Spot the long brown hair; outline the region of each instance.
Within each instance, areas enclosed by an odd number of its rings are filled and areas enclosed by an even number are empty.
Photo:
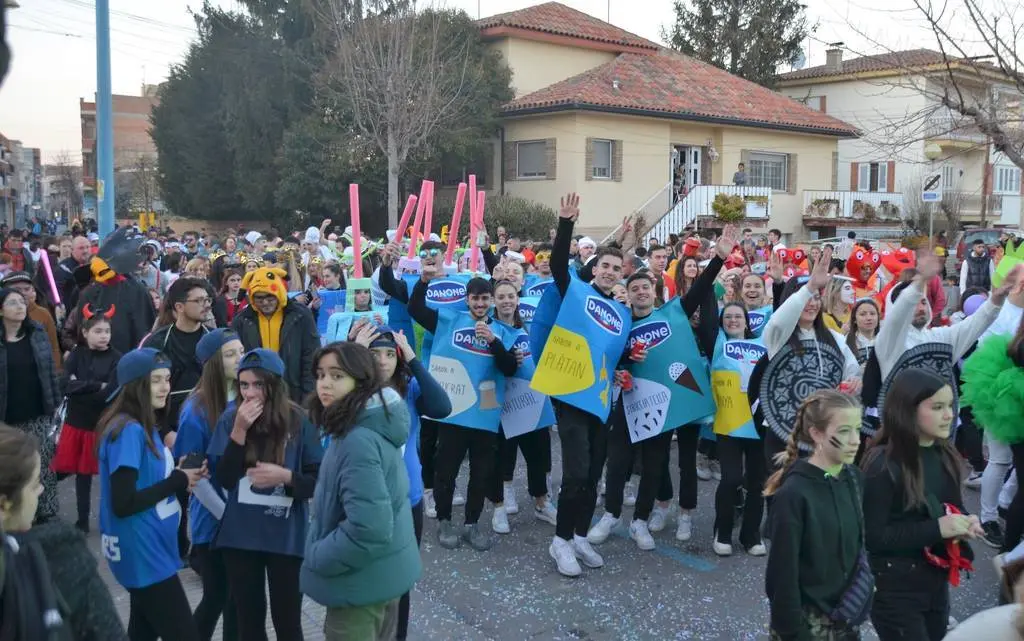
[[[867,452],[862,463],[862,469],[868,469],[877,457],[884,456],[889,462],[899,467],[906,507],[911,508],[925,504],[925,482],[921,465],[919,432],[917,413],[919,405],[951,383],[929,369],[910,368],[898,373],[886,395],[881,420],[881,427],[872,446]],[[949,439],[938,439],[933,446],[939,449],[943,467],[958,489],[962,482],[959,456]]]
[[[302,409],[290,400],[287,385],[281,377],[261,368],[252,368],[245,371],[253,372],[262,383],[265,395],[262,413],[248,430],[246,441],[246,464],[250,466],[260,461],[283,465],[288,442],[299,434],[302,424]],[[240,382],[236,379],[236,397],[241,403],[241,394],[238,388]]]
[[[336,359],[339,367],[355,380],[355,388],[345,396],[324,407],[318,396],[314,395],[310,402],[310,412],[311,420],[331,436],[342,437],[355,425],[355,421],[373,396],[378,395],[383,406],[382,390],[387,384],[381,377],[379,366],[369,349],[353,342],[335,342],[327,345],[318,350],[313,359],[315,375],[323,358],[332,354]]]
[[[700,269],[699,262],[695,256],[683,256],[678,261],[674,277],[674,281],[676,288],[676,295],[682,297],[686,294],[696,280],[696,277],[689,279],[684,275],[686,262],[691,260],[696,264],[698,271],[698,278],[700,274]]]
[[[518,299],[519,297],[519,292],[511,281],[502,279],[496,282],[493,287],[495,298],[496,296],[498,287],[507,286],[513,289]],[[518,306],[513,311],[513,327],[520,330],[524,324],[521,317]],[[497,318],[497,311],[495,307],[495,318]]]
[[[219,349],[213,356],[207,360],[203,367],[199,382],[189,396],[204,412],[208,426],[212,431],[228,404],[228,398],[226,382],[228,378],[223,363],[223,358]]]
[[[151,380],[149,374],[147,376],[131,381],[124,385],[113,401],[99,418],[97,426],[102,435],[96,441],[97,453],[105,440],[116,441],[127,424],[134,421],[142,425],[148,449],[157,457],[161,456],[161,452],[152,434],[157,425],[156,413],[152,405]],[[169,361],[166,367],[170,367]]]
[[[0,496],[5,498],[12,503],[15,509],[19,507],[23,488],[30,482],[34,469],[36,459],[39,455],[39,443],[35,436],[11,427],[0,421]]]
[[[243,277],[242,271],[236,268],[232,267],[224,270],[221,280],[219,294],[222,295],[226,295],[228,291],[228,281],[233,276]]]
[[[874,336],[877,337],[881,321],[881,315],[877,303],[868,297],[855,302],[851,310],[849,319],[850,329],[846,336],[846,343],[853,354],[857,355],[859,349],[857,341],[859,330],[856,319],[857,313],[861,306],[868,305],[873,306],[879,319],[874,330]]]
[[[792,465],[798,460],[800,444],[814,446],[810,431],[813,427],[821,431],[826,430],[835,412],[846,409],[858,409],[862,406],[855,397],[832,389],[817,390],[804,400],[798,410],[793,430],[790,434],[785,451],[777,455],[775,461],[780,467],[767,480],[763,494],[767,496],[773,495],[778,489]]]

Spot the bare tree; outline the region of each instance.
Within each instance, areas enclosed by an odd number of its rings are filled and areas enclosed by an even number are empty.
[[[366,13],[354,15],[352,0],[314,0],[317,11],[318,26],[329,34],[331,53],[319,77],[321,97],[334,113],[346,114],[359,132],[373,142],[388,159],[388,220],[391,227],[397,226],[399,207],[399,176],[410,155],[423,149],[433,135],[455,125],[470,114],[474,103],[472,96],[486,80],[473,66],[471,52],[473,43],[466,38],[447,37],[445,11],[428,8],[419,11],[414,2],[396,4],[379,0],[366,0]]]
[[[158,189],[155,160],[147,155],[139,155],[130,170],[133,188],[134,204],[146,212],[153,212],[154,204],[158,197]]]
[[[963,213],[970,203],[971,195],[963,191],[958,190],[944,191],[941,202],[930,205],[922,202],[920,191],[915,188],[923,179],[923,174],[919,179],[910,182],[908,190],[904,192],[902,213],[904,233],[907,236],[918,236],[929,237],[929,233],[938,234],[944,231],[947,238],[953,240],[960,227]],[[929,207],[935,207],[930,213]]]
[[[50,181],[50,202],[46,204],[49,208],[57,207],[70,218],[81,213],[83,205],[83,199],[80,187],[80,182],[82,178],[82,167],[72,162],[67,152],[61,152],[56,156],[47,168],[46,175]]]

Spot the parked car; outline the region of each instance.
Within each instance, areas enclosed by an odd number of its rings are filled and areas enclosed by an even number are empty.
[[[1020,230],[1001,228],[975,228],[965,230],[960,232],[957,240],[955,253],[956,259],[955,269],[958,273],[963,261],[968,253],[971,251],[971,247],[977,238],[985,242],[986,246],[990,247],[998,243],[1003,234],[1008,234],[1019,237],[1021,236]]]

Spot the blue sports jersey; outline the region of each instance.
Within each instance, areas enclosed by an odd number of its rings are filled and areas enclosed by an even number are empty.
[[[180,411],[178,429],[173,451],[174,461],[193,453],[202,453],[205,457],[212,435],[212,427],[203,409],[196,401],[194,396],[190,396],[183,404]],[[212,542],[219,522],[200,502],[193,493],[189,495],[189,517],[190,537],[192,544],[207,544]],[[224,493],[215,479],[213,466],[209,467],[210,483],[224,498]]]
[[[156,505],[126,518],[114,516],[111,492],[111,475],[120,468],[127,467],[138,471],[136,490],[142,490],[166,479],[175,467],[170,451],[164,446],[157,430],[153,430],[152,437],[160,453],[157,457],[147,445],[144,429],[138,422],[129,421],[115,440],[108,435],[101,443],[99,455],[100,497],[100,513],[99,517],[102,551],[115,577],[124,588],[142,588],[161,582],[176,574],[181,565],[177,539],[177,532],[181,516],[180,505],[173,494]]]

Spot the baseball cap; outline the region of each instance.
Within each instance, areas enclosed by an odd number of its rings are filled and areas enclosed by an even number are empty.
[[[107,402],[112,401],[126,384],[147,376],[153,371],[171,367],[170,360],[163,354],[154,348],[139,348],[129,352],[122,357],[118,363],[116,372],[118,385],[108,397]]]
[[[369,348],[397,348],[397,344],[393,337],[397,332],[389,326],[384,325],[376,328],[378,335],[371,343]]]
[[[284,372],[284,363],[278,354],[271,350],[264,348],[256,348],[244,354],[238,365],[238,373],[250,369],[262,369],[283,378]]]
[[[26,271],[14,271],[5,276],[0,282],[0,286],[7,287],[16,283],[25,283],[32,284],[32,279]]]
[[[218,352],[223,345],[234,340],[239,340],[237,333],[230,329],[226,328],[219,328],[205,334],[200,340],[196,347],[196,355],[200,363],[204,364]]]

